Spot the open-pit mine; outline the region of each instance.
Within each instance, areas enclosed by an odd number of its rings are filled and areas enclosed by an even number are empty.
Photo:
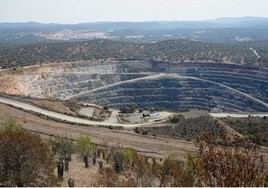
[[[131,105],[137,108],[157,108],[169,111],[181,111],[191,109],[199,109],[214,112],[268,112],[268,70],[266,69],[229,64],[205,63],[175,63],[152,61],[103,61],[99,60],[97,61],[86,61],[66,62],[29,67],[13,70],[0,71],[0,92],[5,94],[44,99],[44,98],[62,100],[69,100],[81,103],[88,103],[115,108]]]
[[[133,187],[165,187],[218,186],[227,187],[268,186],[268,18],[250,17],[233,18],[229,17],[212,20],[194,21],[99,22],[70,24],[45,24],[32,22],[22,23],[0,23],[0,186],[54,186]],[[67,5],[61,8],[64,12]]]

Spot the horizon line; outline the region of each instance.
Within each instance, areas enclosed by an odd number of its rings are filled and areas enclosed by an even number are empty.
[[[48,22],[30,21],[21,21],[9,22],[11,21],[0,22],[0,24],[24,24],[29,23],[46,24],[55,24],[68,25],[72,25],[90,23],[137,23],[156,22],[200,22],[213,21],[221,19],[227,19],[234,18],[232,19],[241,18],[249,18],[264,19],[268,19],[268,17],[254,16],[236,16],[238,17],[232,16],[228,16],[224,17],[218,17],[209,19],[193,20],[152,20],[136,21],[122,20],[112,21],[105,20],[107,21],[84,21],[72,23],[54,22]]]

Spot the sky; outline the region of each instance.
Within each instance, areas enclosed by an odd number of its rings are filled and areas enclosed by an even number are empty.
[[[32,21],[46,23],[76,23],[87,22],[110,21],[130,21],[134,22],[141,21],[159,21],[204,20],[222,17],[236,17],[249,16],[268,17],[268,0],[0,0],[0,22],[25,22]]]

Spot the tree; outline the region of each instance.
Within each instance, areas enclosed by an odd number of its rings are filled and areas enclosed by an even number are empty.
[[[133,186],[138,187],[138,186],[151,187],[153,186],[152,181],[153,183],[153,176],[152,169],[150,163],[146,160],[148,159],[141,156],[136,155],[134,159],[134,163],[132,168],[131,168],[133,179]]]
[[[53,150],[57,155],[57,159],[60,161],[64,161],[65,166],[64,167],[64,168],[67,172],[69,169],[69,161],[71,160],[71,156],[73,152],[73,145],[72,141],[71,141],[67,139],[62,138],[58,138],[55,140],[51,141],[52,146]]]
[[[55,183],[55,175],[54,177],[53,172],[55,165],[53,159],[53,157],[47,144],[45,144],[39,136],[26,131],[16,127],[14,121],[8,120],[3,126],[0,131],[0,185],[9,186],[53,186]]]
[[[126,186],[136,186],[134,187],[143,186],[152,186],[150,183],[151,178],[152,180],[151,171],[151,167],[147,159],[137,154],[139,153],[133,149],[129,148],[125,148],[123,151],[124,159],[122,162],[122,163],[124,166],[124,173],[129,175],[127,176],[129,177],[133,177],[129,179]]]
[[[78,150],[81,154],[83,156],[83,160],[85,164],[85,167],[88,168],[88,157],[89,153],[91,150],[91,143],[90,138],[86,135],[81,134],[77,141],[77,146]]]
[[[184,121],[185,120],[184,116],[183,116],[179,114],[176,114],[172,116],[169,121],[172,123],[175,123],[173,124],[180,122],[180,121]]]
[[[125,156],[123,152],[119,149],[118,149],[113,153],[112,160],[112,166],[116,173],[118,174],[124,170],[125,166]]]
[[[88,154],[91,150],[91,143],[90,138],[86,135],[81,134],[77,141],[77,147],[79,152],[83,154]]]
[[[158,170],[157,176],[160,182],[160,187],[167,186],[168,184],[172,179],[175,173],[175,169],[177,164],[177,161],[170,156],[168,156],[168,157],[164,159],[163,163]]]
[[[134,161],[135,163],[138,157],[138,155],[136,151],[130,148],[125,148],[123,151],[123,153],[126,165],[130,166],[130,167],[134,165]]]
[[[264,167],[263,156],[258,154],[258,146],[252,143],[243,141],[236,135],[232,135],[233,138],[227,135],[227,132],[222,128],[220,131],[221,138],[216,138],[208,133],[204,133],[203,135],[197,137],[196,144],[199,148],[198,153],[196,157],[188,156],[188,163],[193,169],[195,174],[198,181],[198,185],[204,186],[208,186],[231,187],[242,187],[263,186],[267,173],[264,172]]]
[[[134,113],[136,108],[134,107],[136,106],[130,105],[126,106],[124,106],[119,108],[120,112],[123,113]]]
[[[177,164],[175,169],[174,170],[174,174],[172,183],[170,185],[173,187],[193,187],[195,179],[194,178],[192,170],[186,166],[185,167],[185,163],[182,163],[178,161],[179,164]]]
[[[108,109],[109,111],[109,107],[108,106],[104,106],[103,109],[107,111]]]

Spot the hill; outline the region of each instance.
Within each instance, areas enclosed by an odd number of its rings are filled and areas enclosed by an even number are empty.
[[[108,30],[120,30],[129,29],[150,30],[154,30],[184,28],[227,28],[234,27],[232,28],[251,27],[268,27],[268,18],[262,17],[223,17],[217,19],[198,21],[157,21],[135,22],[93,22],[73,24],[56,24],[52,23],[48,24],[34,22],[16,23],[0,23],[0,29],[10,29],[8,30],[17,29],[40,30],[43,29],[47,30],[58,29],[91,29],[107,31]]]
[[[159,21],[137,22],[96,22],[73,24],[56,24],[52,23],[48,24],[32,22],[20,23],[0,23],[0,43],[6,44],[24,44],[46,42],[82,41],[96,39],[114,39],[122,41],[135,42],[150,42],[179,39],[185,39],[204,42],[213,42],[217,43],[232,42],[259,41],[267,41],[268,37],[266,33],[268,32],[268,18],[256,17],[230,17],[228,18],[221,18],[212,20],[196,21]]]
[[[14,45],[8,46],[0,45],[0,66],[3,68],[8,68],[12,67],[34,65],[42,63],[58,62],[63,61],[75,61],[82,60],[103,59],[130,60],[153,59],[157,60],[175,62],[203,62],[226,63],[238,64],[254,66],[267,66],[268,62],[268,42],[251,42],[235,44],[224,44],[206,43],[184,40],[171,40],[154,43],[141,44],[106,40],[91,40],[86,42],[77,42],[43,43],[27,45]]]

